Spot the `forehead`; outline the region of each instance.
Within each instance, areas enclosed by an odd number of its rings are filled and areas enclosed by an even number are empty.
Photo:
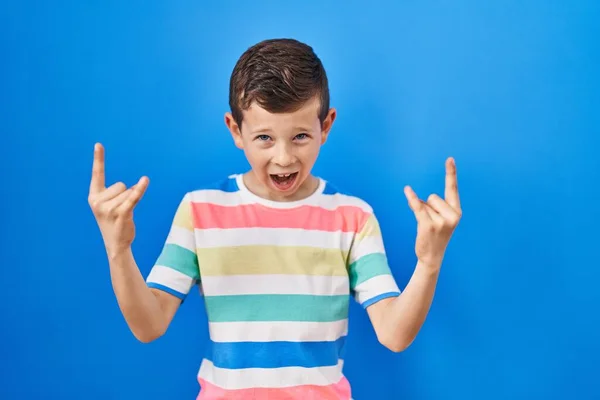
[[[298,128],[303,128],[308,129],[318,123],[319,99],[313,98],[296,111],[285,113],[272,113],[266,110],[256,103],[252,103],[250,107],[244,112],[244,117],[242,123],[243,127],[252,131],[282,130]]]

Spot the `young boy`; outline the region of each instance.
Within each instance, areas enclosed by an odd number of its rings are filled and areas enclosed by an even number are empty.
[[[342,371],[350,294],[366,309],[380,343],[396,353],[410,346],[424,321],[432,300],[445,249],[461,215],[454,160],[447,159],[445,200],[434,194],[422,202],[408,186],[404,191],[418,222],[416,244],[417,266],[402,295],[389,269],[379,224],[370,206],[360,198],[345,194],[323,179],[310,173],[336,118],[335,108],[330,108],[327,76],[312,48],[295,40],[266,40],[248,49],[238,61],[231,76],[229,99],[231,110],[224,118],[236,146],[242,149],[252,169],[202,188],[195,188],[183,196],[162,252],[146,280],[142,277],[131,250],[135,232],[131,213],[149,185],[147,176],[129,189],[119,182],[105,189],[103,146],[96,144],[89,200],[106,246],[112,282],[120,308],[134,336],[145,343],[164,335],[180,304],[195,284],[201,289],[208,315],[211,349],[202,362],[197,376],[202,389],[197,399],[351,399],[351,388]]]

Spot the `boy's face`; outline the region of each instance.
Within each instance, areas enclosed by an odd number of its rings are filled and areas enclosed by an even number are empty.
[[[326,140],[336,115],[336,110],[331,108],[322,126],[319,120],[318,113],[320,105],[319,98],[315,97],[294,113],[270,113],[255,103],[244,113],[241,129],[235,122],[229,112],[225,116],[225,122],[231,133],[237,147],[243,150],[252,169],[244,181],[251,191],[260,196],[277,201],[296,201],[309,195],[317,188],[318,182],[310,173],[317,159],[321,146]]]

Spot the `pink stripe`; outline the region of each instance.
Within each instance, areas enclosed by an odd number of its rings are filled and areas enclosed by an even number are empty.
[[[314,399],[325,400],[349,400],[351,397],[351,391],[350,384],[344,376],[338,383],[326,386],[308,385],[296,386],[281,388],[255,388],[231,390],[224,389],[214,385],[200,378],[198,380],[201,386],[201,390],[196,400],[245,400],[258,399],[281,400],[310,400]]]
[[[331,232],[335,231],[352,232],[358,232],[370,215],[357,206],[339,206],[334,211],[314,206],[303,206],[283,212],[279,210],[269,209],[260,205],[254,205],[224,206],[207,203],[192,202],[192,211],[195,228],[200,229],[219,228],[223,229],[230,228],[298,228]]]

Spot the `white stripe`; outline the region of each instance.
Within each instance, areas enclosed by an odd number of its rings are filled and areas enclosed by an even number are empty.
[[[197,203],[208,203],[223,206],[234,206],[250,204],[252,203],[244,198],[239,192],[227,192],[215,189],[204,189],[191,192],[191,201]]]
[[[166,286],[176,291],[187,295],[194,284],[194,279],[178,271],[168,267],[159,265],[155,265],[150,272],[146,280],[147,283],[155,283]]]
[[[373,253],[381,253],[385,254],[385,250],[382,238],[379,236],[367,236],[362,239],[359,243],[355,243],[349,258],[349,264],[353,263],[357,260],[366,255]]]
[[[198,249],[205,248],[214,248],[236,246],[269,245],[302,247],[314,247],[330,249],[338,249],[342,251],[349,251],[352,244],[354,233],[338,231],[334,232],[288,228],[269,228],[257,227],[259,228],[203,229],[196,229],[196,242],[195,244]]]
[[[361,209],[367,213],[373,213],[373,210],[371,206],[363,200],[357,197],[340,194],[331,195],[323,195],[317,200],[315,205],[320,205],[324,208],[328,210],[333,210],[338,207],[345,206],[349,206],[356,207]]]
[[[203,189],[190,192],[190,198],[192,202],[209,203],[222,206],[233,206],[253,204],[256,202],[249,196],[243,196],[240,191],[232,192],[227,192],[215,189]],[[318,206],[328,210],[333,210],[341,206],[352,206],[357,207],[368,213],[372,213],[373,211],[371,206],[363,200],[357,197],[337,193],[333,195],[323,195],[311,197],[301,204],[303,205]]]
[[[174,225],[172,225],[167,238],[166,243],[179,245],[196,254],[195,248],[195,244],[196,245],[194,232],[188,230],[184,228]]]
[[[210,361],[205,359],[202,363],[198,374],[199,378],[203,379],[219,387],[230,390],[253,388],[257,387],[278,388],[295,386],[300,385],[330,385],[339,382],[342,377],[343,360],[335,366],[310,368],[294,367],[288,367],[268,369],[262,368],[234,369],[226,369],[215,367]]]
[[[392,275],[387,274],[385,275],[379,275],[367,280],[358,285],[355,289],[356,294],[355,295],[356,301],[361,304],[370,299],[381,294],[389,292],[400,292],[396,282]]]
[[[347,276],[282,275],[222,275],[218,276],[202,276],[202,285],[206,296],[238,295],[259,294],[297,294],[320,295],[350,295],[349,280]]]
[[[211,338],[214,342],[265,342],[278,341],[301,342],[328,341],[334,341],[348,334],[348,319],[331,322],[306,322],[284,321],[232,322],[209,322],[209,330]]]

